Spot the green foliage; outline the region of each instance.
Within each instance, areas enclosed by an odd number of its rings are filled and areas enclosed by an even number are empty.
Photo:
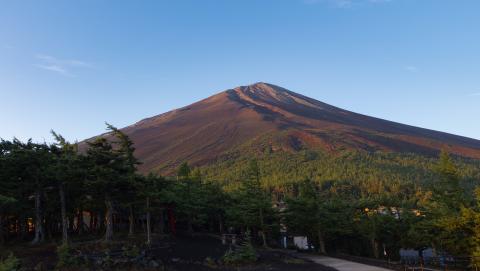
[[[0,271],[15,271],[19,270],[20,266],[20,260],[16,258],[13,254],[14,253],[10,253],[7,258],[4,259],[0,261]]]
[[[248,229],[258,231],[262,238],[263,245],[266,246],[267,244],[265,235],[278,227],[277,211],[272,206],[272,200],[261,186],[260,179],[260,171],[256,161],[252,160],[249,165],[248,169],[244,173],[246,177],[237,190],[231,193],[231,202],[226,210],[227,221],[231,226],[238,227],[244,227]]]
[[[434,226],[437,228],[438,233],[438,237],[441,241],[442,246],[455,255],[468,254],[474,257],[480,257],[480,243],[480,196],[478,188],[476,191],[476,204],[469,208],[462,206],[459,211],[453,211],[447,216],[436,218]],[[473,258],[473,263],[478,264],[479,258]]]
[[[319,150],[300,151],[295,153],[280,151],[269,153],[250,153],[243,150],[228,154],[224,160],[220,159],[216,162],[203,168],[205,179],[212,179],[223,182],[227,188],[235,189],[244,178],[244,173],[252,157],[256,157],[258,164],[262,171],[261,182],[263,187],[271,188],[282,187],[294,184],[306,179],[310,179],[314,182],[321,185],[325,183],[333,185],[341,184],[357,190],[344,191],[348,194],[357,198],[378,194],[385,194],[391,197],[403,199],[416,192],[411,190],[438,181],[438,176],[436,172],[437,159],[414,154],[351,151],[339,152],[334,154]],[[459,158],[455,160],[462,187],[473,186],[480,181],[480,161]],[[315,153],[314,157],[310,153]]]
[[[286,224],[290,233],[307,236],[309,240],[317,240],[319,231],[323,230],[322,220],[326,218],[322,212],[320,204],[322,203],[319,199],[315,184],[311,181],[307,179],[298,185],[299,194],[295,197],[290,197],[286,199],[287,207],[284,214]]]
[[[223,261],[227,264],[231,265],[246,264],[251,263],[256,261],[257,259],[256,251],[251,242],[250,231],[245,231],[244,238],[241,244],[235,249],[230,248],[223,257]]]
[[[191,172],[191,170],[188,164],[188,163],[185,162],[181,164],[177,172],[178,179],[179,178],[181,178],[185,179],[189,177]]]
[[[91,167],[90,175],[86,183],[99,192],[111,194],[112,190],[118,187],[116,184],[122,180],[120,173],[122,168],[121,159],[116,155],[110,142],[105,138],[98,138],[92,142],[89,142],[89,148],[87,151],[87,157]]]
[[[138,160],[134,155],[135,150],[133,141],[124,133],[120,130],[110,124],[106,123],[107,127],[107,130],[111,131],[112,134],[116,137],[117,141],[113,141],[118,147],[117,153],[122,157],[124,162],[123,164],[127,173],[131,174],[135,173],[136,166],[140,164]]]
[[[205,258],[205,259],[203,264],[208,267],[211,268],[217,268],[218,266],[214,259],[210,258],[212,257],[209,257]]]
[[[57,247],[57,253],[58,261],[56,267],[58,270],[62,270],[64,268],[69,267],[76,266],[79,264],[78,257],[74,256],[72,248],[66,243],[63,243],[63,244]]]
[[[78,145],[68,143],[63,137],[53,132],[57,142],[53,145],[14,141],[0,141],[0,245],[14,235],[4,229],[17,229],[16,223],[31,217],[41,226],[46,226],[55,238],[61,235],[57,228],[64,218],[74,222],[83,211],[90,212],[99,220],[90,234],[96,234],[107,230],[102,218],[115,212],[113,223],[127,221],[131,216],[135,226],[141,220],[134,216],[151,217],[153,227],[156,231],[166,225],[178,225],[181,229],[224,232],[226,225],[236,232],[250,231],[255,238],[242,245],[225,256],[226,262],[252,261],[255,255],[252,243],[260,241],[266,246],[278,238],[280,225],[285,226],[289,234],[305,235],[318,248],[333,249],[361,255],[376,255],[384,245],[390,256],[400,247],[420,249],[432,247],[457,255],[478,255],[480,239],[479,220],[480,194],[475,197],[474,190],[480,183],[480,161],[448,156],[447,152],[442,152],[439,159],[412,154],[351,151],[326,152],[321,150],[284,151],[270,149],[267,141],[261,150],[241,147],[215,163],[201,168],[191,168],[186,162],[181,164],[176,175],[170,178],[153,175],[143,176],[137,172],[138,162],[134,155],[133,142],[120,130],[108,124],[109,133],[84,145],[81,152]],[[62,262],[69,262],[70,249],[62,246],[57,251]],[[81,235],[80,229],[69,229],[69,233]],[[124,253],[134,255],[137,251],[133,248]],[[41,209],[33,204],[38,196]],[[110,226],[111,231],[124,228]],[[34,216],[36,207],[40,217]],[[27,223],[19,223],[22,228]]]
[[[16,200],[14,198],[1,195],[0,196],[0,208],[6,205],[14,203]]]
[[[138,246],[134,245],[130,247],[123,248],[124,252],[124,256],[133,258],[139,256],[140,254],[140,248]]]
[[[460,227],[453,229],[454,234],[448,229],[446,221],[461,221],[459,217],[461,209],[476,210],[472,192],[480,183],[480,162],[476,160],[451,157],[445,152],[441,153],[439,159],[413,154],[349,151],[333,154],[318,150],[302,150],[298,152],[264,151],[243,146],[227,155],[228,159],[220,158],[217,162],[202,169],[206,179],[220,180],[227,191],[234,191],[233,195],[243,186],[246,178],[244,172],[249,166],[252,156],[257,158],[257,165],[261,169],[260,187],[271,193],[273,199],[279,201],[285,200],[287,207],[284,217],[289,230],[309,236],[314,243],[318,237],[314,230],[321,229],[328,243],[336,243],[345,239],[361,238],[363,244],[358,244],[358,253],[365,251],[373,251],[370,244],[387,245],[387,250],[396,251],[400,246],[421,249],[433,246],[439,250],[449,250],[460,255],[471,254],[471,250],[461,245],[454,245],[460,242],[467,243]],[[307,197],[302,191],[304,179],[309,179],[313,185],[316,197]],[[365,207],[370,210],[369,215],[365,212]],[[469,236],[472,231],[466,231]]]
[[[431,184],[431,189],[433,193],[433,200],[437,205],[434,207],[439,211],[449,211],[458,210],[462,204],[466,204],[463,190],[460,183],[460,177],[456,166],[446,151],[442,151],[438,163],[435,168],[437,178],[435,182]]]
[[[477,246],[473,252],[472,253],[472,258],[473,256],[471,264],[476,267],[480,266],[480,246]]]

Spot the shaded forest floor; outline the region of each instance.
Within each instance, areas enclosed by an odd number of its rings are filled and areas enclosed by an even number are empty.
[[[220,240],[209,236],[179,236],[174,238],[166,236],[156,236],[152,245],[152,249],[144,253],[141,248],[143,239],[131,239],[118,237],[118,240],[108,244],[96,241],[75,242],[72,246],[72,251],[79,260],[77,264],[70,264],[60,270],[72,271],[87,270],[116,270],[120,271],[135,270],[160,270],[183,271],[207,271],[211,270],[224,271],[258,271],[262,270],[281,271],[333,271],[334,269],[322,266],[304,259],[300,259],[279,250],[268,250],[258,249],[257,253],[259,257],[256,262],[234,266],[224,264],[221,259],[229,247],[221,244]],[[58,260],[56,250],[58,245],[52,243],[34,247],[27,244],[19,244],[7,247],[22,261],[23,270],[53,270]],[[139,259],[132,261],[125,259],[129,258]],[[139,252],[136,248],[140,248]]]

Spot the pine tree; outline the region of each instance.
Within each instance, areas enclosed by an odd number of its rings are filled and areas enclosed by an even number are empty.
[[[326,254],[325,245],[325,231],[322,224],[322,212],[318,192],[314,183],[309,179],[305,179],[299,186],[299,192],[297,197],[293,197],[287,198],[287,208],[285,212],[285,219],[289,232],[300,234],[307,236],[308,240],[318,240],[317,244],[321,253]]]
[[[186,179],[190,177],[191,171],[190,167],[187,162],[183,162],[178,169],[177,174],[177,179]]]
[[[11,173],[10,171],[11,165],[9,164],[8,155],[11,150],[11,143],[6,141],[2,140],[0,142],[0,247],[5,243],[5,238],[4,223],[3,221],[6,216],[6,208],[13,203],[16,202],[16,199],[12,197],[14,194],[14,183],[9,173]]]
[[[269,195],[266,194],[260,182],[260,170],[256,160],[251,160],[246,173],[246,177],[242,182],[238,190],[233,194],[233,204],[227,211],[227,215],[230,219],[230,223],[238,227],[243,227],[249,230],[256,230],[261,237],[263,246],[267,247],[267,234],[274,228],[278,226],[278,217],[273,207],[272,201]]]
[[[61,135],[56,133],[52,130],[51,132],[56,141],[56,148],[51,147],[56,157],[55,163],[53,165],[55,174],[55,178],[60,200],[61,221],[62,227],[62,241],[64,245],[68,243],[69,240],[68,235],[67,199],[67,192],[71,186],[78,186],[83,181],[80,161],[80,157],[78,153],[78,144],[72,144],[65,140]],[[77,225],[81,228],[84,225]],[[77,223],[80,224],[81,220]]]
[[[167,182],[161,176],[150,174],[146,177],[137,175],[136,181],[136,185],[138,193],[137,195],[145,204],[144,208],[146,215],[146,244],[151,246],[152,240],[152,232],[151,217],[152,211],[157,210],[161,212],[159,224],[160,228],[160,233],[163,233],[163,205],[169,203],[173,201],[172,197],[167,190]]]
[[[135,191],[136,186],[135,181],[137,177],[136,174],[137,166],[141,164],[134,154],[135,150],[133,141],[124,133],[120,130],[110,124],[106,123],[108,130],[116,137],[116,141],[113,142],[117,147],[115,151],[123,161],[122,176],[125,180],[124,182],[125,188],[123,195],[123,201],[127,204],[129,212],[129,236],[132,236],[134,233],[135,217],[134,213]]]
[[[434,197],[433,200],[442,205],[443,208],[454,210],[458,210],[462,204],[465,204],[463,190],[460,184],[460,177],[457,168],[452,159],[446,151],[442,149],[438,163],[435,168],[435,171],[437,175],[437,181],[433,184],[432,188]]]
[[[113,150],[112,146],[106,138],[100,137],[93,141],[88,143],[89,147],[87,155],[91,168],[88,184],[90,185],[90,191],[93,195],[99,193],[103,195],[105,206],[105,241],[111,241],[113,237],[113,221],[114,201],[115,197],[119,195],[118,191],[120,182],[122,181],[121,175],[122,167],[122,162],[120,158]]]

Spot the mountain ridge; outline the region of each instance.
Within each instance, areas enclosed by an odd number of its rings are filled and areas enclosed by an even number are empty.
[[[276,135],[283,135],[269,143],[273,151],[297,151],[303,148],[320,148],[330,152],[346,149],[374,151],[416,153],[423,155],[435,155],[441,149],[445,149],[454,154],[469,158],[480,159],[480,141],[469,138],[389,121],[356,113],[327,104],[275,85],[260,82],[246,86],[241,86],[223,91],[193,104],[145,119],[122,129],[135,143],[137,157],[144,163],[140,166],[141,172],[155,171],[161,173],[168,173],[180,163],[186,161],[199,166],[206,165],[231,150],[239,147],[248,142],[254,142],[258,138]]]

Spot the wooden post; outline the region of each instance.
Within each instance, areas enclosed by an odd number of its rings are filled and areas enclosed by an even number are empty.
[[[113,211],[113,204],[109,195],[106,195],[105,200],[106,209],[105,220],[105,228],[106,226],[105,233],[105,241],[108,242],[112,241],[113,237],[113,229],[114,223],[113,218],[114,220]]]
[[[42,194],[40,188],[37,188],[35,192],[35,218],[34,225],[35,235],[34,240],[30,243],[35,244],[37,244],[43,242],[45,237],[44,229],[43,224],[43,212],[42,208],[43,208],[41,200],[41,196]]]
[[[62,236],[62,240],[63,244],[67,244],[68,242],[68,219],[66,213],[66,207],[65,190],[64,185],[62,182],[59,186],[59,193],[61,205],[61,212]]]
[[[129,207],[129,231],[128,236],[131,237],[134,235],[134,231],[135,221],[134,213],[132,204],[130,204]]]
[[[147,240],[146,242],[149,247],[151,244],[151,224],[150,226],[151,221],[150,204],[150,197],[147,197],[146,202],[146,207],[147,211],[146,216]]]

